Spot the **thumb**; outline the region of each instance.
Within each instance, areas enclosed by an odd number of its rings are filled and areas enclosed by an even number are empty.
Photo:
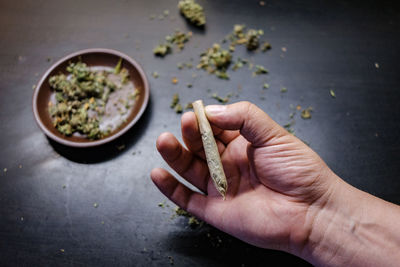
[[[267,143],[270,139],[288,134],[283,128],[274,121],[263,111],[255,105],[246,101],[244,101],[228,105],[210,105],[205,108],[207,117],[211,124],[225,130],[240,130],[240,133],[254,146],[261,146]]]

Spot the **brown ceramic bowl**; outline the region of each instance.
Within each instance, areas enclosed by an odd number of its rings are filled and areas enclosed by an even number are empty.
[[[47,136],[57,142],[68,146],[77,147],[91,147],[101,145],[111,141],[117,138],[129,130],[139,119],[145,110],[149,97],[149,86],[148,81],[144,72],[137,62],[128,56],[120,52],[109,49],[94,48],[79,51],[71,54],[63,58],[50,67],[41,78],[37,86],[33,96],[33,110],[35,118],[39,126]],[[54,93],[51,89],[48,80],[50,76],[62,73],[66,73],[66,68],[70,62],[76,62],[80,60],[85,63],[90,67],[103,68],[114,68],[121,57],[122,59],[122,67],[127,68],[130,74],[128,84],[139,90],[139,94],[134,103],[126,112],[124,119],[119,123],[119,127],[114,130],[104,138],[96,140],[90,140],[85,136],[77,134],[70,136],[63,135],[53,126],[52,119],[49,113],[48,107],[48,103],[54,99]],[[115,108],[112,108],[107,116],[115,121],[120,114]]]

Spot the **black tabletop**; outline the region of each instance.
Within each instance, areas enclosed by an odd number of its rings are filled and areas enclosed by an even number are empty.
[[[294,116],[293,132],[318,153],[336,173],[350,184],[386,200],[400,204],[399,155],[400,77],[399,73],[400,9],[393,3],[381,1],[289,1],[267,0],[263,6],[257,1],[199,1],[206,10],[207,26],[202,30],[191,27],[179,14],[174,0],[152,1],[28,1],[2,1],[0,6],[0,265],[39,266],[194,266],[233,266],[298,265],[309,265],[300,259],[285,253],[250,246],[207,225],[194,228],[188,226],[186,217],[172,218],[174,205],[165,198],[151,182],[149,175],[152,168],[159,166],[169,169],[155,150],[155,141],[160,132],[169,131],[180,137],[180,115],[169,108],[173,93],[179,93],[182,104],[201,98],[207,104],[218,103],[211,96],[214,92],[223,97],[232,94],[229,102],[247,100],[255,103],[282,125],[291,121],[289,115],[297,106],[313,108],[312,119],[302,120],[298,110]],[[127,54],[139,62],[147,74],[151,88],[150,102],[142,118],[127,134],[109,145],[93,149],[74,149],[62,146],[46,138],[34,121],[31,102],[34,85],[55,60],[78,50],[93,47],[112,48]],[[248,59],[250,63],[263,65],[269,70],[269,74],[253,77],[247,66],[234,72],[229,69],[230,81],[221,80],[201,70],[176,68],[180,62],[198,62],[200,53],[229,34],[237,23],[265,31],[262,39],[271,42],[272,50],[265,52],[247,52],[244,47],[238,47],[233,56]],[[153,56],[151,49],[176,29],[193,32],[193,36],[180,53],[176,51],[162,59]],[[156,79],[151,75],[155,70],[161,76]],[[170,81],[174,76],[179,80],[175,85]],[[263,88],[264,83],[270,84],[268,89]]]

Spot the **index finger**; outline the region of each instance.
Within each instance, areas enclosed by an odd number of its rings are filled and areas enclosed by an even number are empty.
[[[182,117],[182,122],[181,120],[182,128],[182,134],[183,140],[188,149],[194,153],[200,156],[204,159],[203,145],[196,117],[193,112],[186,112]],[[215,137],[219,152],[222,153],[224,150],[226,145],[239,135],[239,131],[229,131],[223,130],[211,124],[213,132]]]

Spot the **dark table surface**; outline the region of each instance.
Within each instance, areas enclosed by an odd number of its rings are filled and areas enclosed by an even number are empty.
[[[168,107],[173,93],[179,93],[183,104],[202,97],[208,105],[217,102],[209,96],[215,92],[222,96],[233,93],[231,101],[248,100],[257,104],[282,125],[289,122],[290,105],[312,106],[314,110],[311,120],[304,120],[296,113],[295,134],[310,145],[338,175],[352,185],[391,202],[400,204],[400,143],[399,139],[400,93],[400,49],[400,9],[394,3],[379,1],[266,1],[266,6],[260,6],[257,1],[200,1],[206,11],[208,27],[203,31],[192,28],[178,15],[175,0],[156,1],[14,1],[0,0],[0,265],[39,266],[169,266],[171,258],[176,266],[263,266],[278,262],[282,265],[308,265],[303,260],[285,253],[252,247],[209,226],[191,229],[184,218],[172,218],[174,205],[167,200],[168,207],[157,207],[166,199],[151,182],[149,174],[153,167],[160,166],[168,168],[155,149],[155,140],[162,131],[169,131],[180,137],[180,117]],[[48,140],[35,123],[31,107],[32,87],[54,61],[74,51],[92,47],[112,48],[128,54],[141,64],[149,78],[152,98],[143,117],[127,134],[115,142],[100,148],[81,150],[64,147]],[[272,50],[265,53],[249,53],[239,47],[233,56],[251,59],[254,64],[261,64],[269,69],[270,74],[253,78],[247,67],[231,73],[231,80],[225,81],[196,70],[178,70],[176,66],[179,62],[197,61],[200,53],[230,32],[235,23],[244,23],[250,27],[264,29],[264,38],[272,44]],[[193,31],[194,35],[183,51],[160,59],[152,55],[153,47],[176,28]],[[171,14],[161,21],[157,18],[167,8]],[[161,77],[154,79],[150,74],[158,71]],[[171,83],[172,76],[179,79],[177,86]],[[270,89],[262,89],[263,82],[269,83]],[[336,94],[336,99],[329,96],[331,88]],[[286,93],[279,92],[282,87],[288,88]],[[148,19],[151,14],[158,16],[153,20]],[[186,83],[193,83],[193,88],[187,88]],[[192,72],[199,74],[193,79]]]

